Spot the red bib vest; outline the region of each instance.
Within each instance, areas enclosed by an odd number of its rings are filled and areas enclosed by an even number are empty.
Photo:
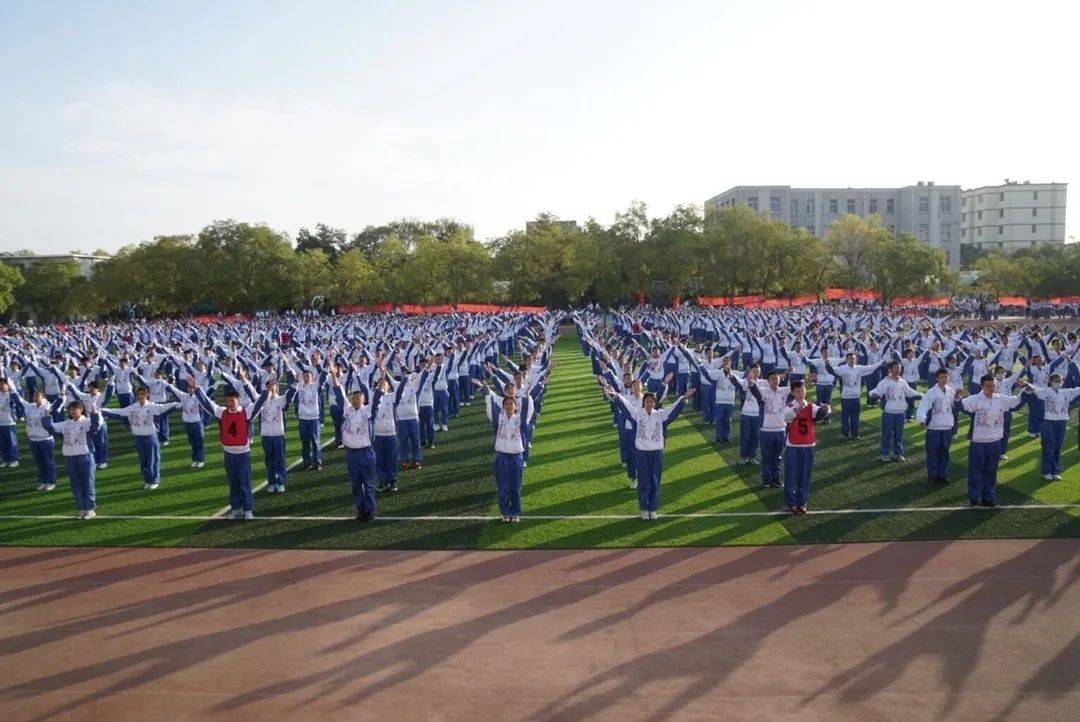
[[[241,410],[234,412],[226,410],[222,413],[219,424],[219,433],[221,444],[225,446],[244,446],[249,443],[248,426],[248,419],[245,411]]]
[[[808,446],[816,443],[814,419],[813,404],[809,404],[797,412],[796,416],[788,426],[787,431],[788,440],[792,445],[803,446]]]

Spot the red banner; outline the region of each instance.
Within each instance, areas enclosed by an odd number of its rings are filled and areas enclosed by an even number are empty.
[[[429,306],[424,306],[422,311],[426,314],[442,314],[451,312],[451,306],[447,305],[433,305]]]
[[[870,301],[879,299],[878,295],[875,291],[856,289],[840,289],[830,288],[825,291],[825,298],[829,300],[857,300]]]
[[[1051,303],[1057,304],[1068,303],[1080,303],[1080,295],[1071,295],[1073,296],[1058,297],[1049,299]]]
[[[424,310],[422,306],[413,304],[401,304],[400,311],[408,315],[420,315],[424,314]]]
[[[997,300],[1001,306],[1011,306],[1028,307],[1028,302],[1026,298],[1014,296],[1000,296]]]
[[[929,307],[948,306],[952,300],[950,296],[932,298],[928,297],[897,297],[892,300],[891,306],[914,306]]]

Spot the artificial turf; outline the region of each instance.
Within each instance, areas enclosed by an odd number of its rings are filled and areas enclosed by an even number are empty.
[[[690,408],[670,427],[661,494],[661,520],[648,522],[637,519],[636,493],[628,488],[611,416],[572,331],[566,331],[554,350],[558,365],[552,375],[525,475],[523,523],[510,525],[499,522],[491,471],[493,435],[480,402],[464,408],[448,432],[439,433],[422,469],[401,472],[398,492],[378,495],[378,514],[391,517],[473,517],[381,520],[366,524],[344,519],[258,519],[252,522],[194,519],[0,519],[0,545],[199,546],[274,548],[552,548],[836,542],[917,539],[1080,536],[1080,508],[885,512],[840,515],[760,516],[754,514],[783,509],[782,490],[760,488],[759,467],[736,466],[737,447],[716,447],[711,429]],[[953,446],[952,484],[932,487],[924,480],[922,431],[912,423],[905,428],[907,462],[878,462],[879,409],[864,410],[860,441],[842,443],[836,425],[820,427],[810,504],[812,509],[873,509],[966,506],[966,419]],[[203,470],[190,470],[182,427],[174,420],[173,444],[163,450],[162,486],[154,492],[143,491],[130,434],[113,423],[110,467],[97,475],[99,513],[105,516],[211,516],[228,498],[214,426],[208,429],[208,463]],[[1080,502],[1080,458],[1073,426],[1067,439],[1062,481],[1045,482],[1038,473],[1039,442],[1026,436],[1026,413],[1015,416],[1009,460],[1000,466],[1000,504],[1070,504]],[[323,471],[291,471],[286,495],[256,494],[257,517],[346,517],[352,511],[341,451],[326,449]],[[75,511],[63,477],[54,493],[37,492],[33,463],[25,448],[20,469],[0,469],[0,516],[72,515]],[[252,444],[255,482],[263,475],[258,439]],[[287,446],[290,462],[299,455],[299,443],[292,428]],[[748,515],[723,517],[663,516],[731,512]]]

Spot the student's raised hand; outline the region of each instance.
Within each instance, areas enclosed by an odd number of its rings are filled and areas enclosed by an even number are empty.
[[[690,398],[696,394],[697,390],[696,388],[690,387],[684,395],[686,398]]]

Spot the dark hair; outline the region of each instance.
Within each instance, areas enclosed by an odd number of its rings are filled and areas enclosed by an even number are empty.
[[[789,384],[790,390],[793,391],[796,389],[804,387],[804,382],[801,380],[792,380]]]
[[[226,398],[239,398],[240,396],[239,392],[234,389],[230,389],[232,390],[227,391],[225,395]]]
[[[779,375],[780,375],[778,371],[774,369],[770,369],[767,374],[767,378],[771,378],[769,377],[775,376],[779,377]]]
[[[980,386],[988,381],[994,384],[995,380],[993,374],[983,374],[980,379]]]
[[[77,408],[81,411],[85,411],[83,403],[79,400],[75,400],[68,404],[68,410],[70,411]]]
[[[145,386],[141,386],[136,389],[136,395],[140,392],[146,393],[148,394],[149,393],[149,389]]]
[[[935,375],[935,379],[937,377],[944,376],[948,376],[948,372],[945,368],[940,368],[936,371]]]
[[[656,397],[654,393],[650,392],[646,392],[642,397],[642,398],[643,403],[646,399],[652,398],[655,402],[656,401]]]

